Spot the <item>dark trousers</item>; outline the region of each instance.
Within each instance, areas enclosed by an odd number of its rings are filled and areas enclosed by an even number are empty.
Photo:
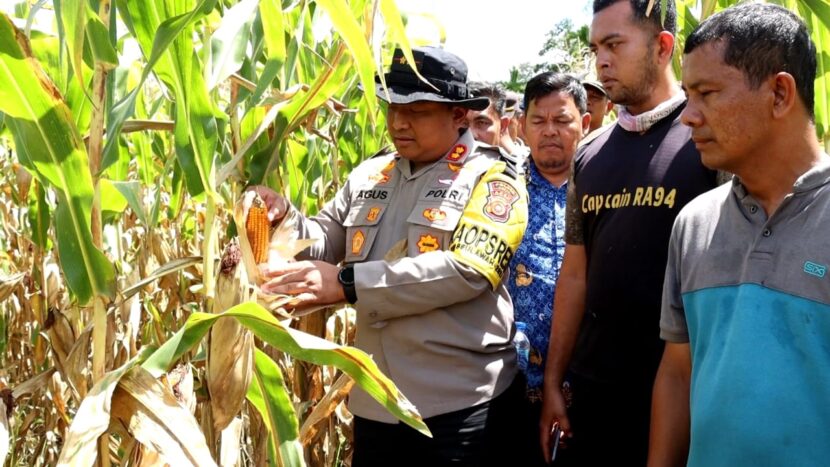
[[[611,384],[598,382],[575,375],[570,375],[568,386],[573,399],[568,414],[574,437],[566,440],[567,447],[559,450],[554,467],[645,466],[647,461],[652,385],[652,378],[633,378],[624,382]]]
[[[539,424],[542,406],[542,401],[532,402],[523,397],[520,414],[521,420],[518,425],[525,433],[521,435],[520,444],[515,450],[515,459],[513,463],[505,465],[528,467],[546,467],[548,464],[542,451],[539,435]]]
[[[434,438],[428,438],[403,423],[390,424],[354,417],[354,446],[353,467],[421,466],[430,467],[453,466],[488,467],[517,466],[513,458],[519,430],[516,429],[524,385],[519,378],[505,392],[488,402],[465,409],[424,419]]]

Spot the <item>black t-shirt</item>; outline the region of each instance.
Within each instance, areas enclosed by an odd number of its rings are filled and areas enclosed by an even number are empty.
[[[571,363],[571,370],[584,377],[603,382],[616,382],[631,378],[653,378],[662,354],[663,344],[659,337],[659,324],[662,287],[666,264],[668,244],[673,222],[680,209],[696,196],[717,186],[716,172],[703,166],[699,154],[690,138],[691,130],[679,121],[682,106],[642,134],[625,131],[617,125],[581,148],[575,159],[572,189],[569,199],[567,239],[569,243],[585,244],[587,258],[587,282],[585,314]]]

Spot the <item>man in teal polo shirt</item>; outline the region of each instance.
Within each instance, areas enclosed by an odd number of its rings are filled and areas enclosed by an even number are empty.
[[[813,111],[816,49],[802,20],[782,7],[765,4],[746,4],[725,10],[702,23],[686,40],[682,82],[689,98],[681,120],[688,126],[705,165],[736,174],[734,181],[698,197],[679,213],[671,238],[662,307],[661,335],[667,343],[654,388],[649,466],[789,466],[826,465],[830,456],[830,279],[830,161],[816,140]]]

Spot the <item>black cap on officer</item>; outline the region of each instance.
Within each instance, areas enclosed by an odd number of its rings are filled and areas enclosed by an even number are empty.
[[[417,70],[429,83],[425,82],[415,74],[400,48],[395,50],[390,71],[384,75],[388,96],[380,83],[380,78],[376,76],[376,95],[382,100],[396,104],[407,104],[419,101],[429,101],[446,103],[480,111],[490,106],[488,97],[472,98],[467,85],[467,66],[459,57],[440,48],[427,46],[413,48],[412,52]]]

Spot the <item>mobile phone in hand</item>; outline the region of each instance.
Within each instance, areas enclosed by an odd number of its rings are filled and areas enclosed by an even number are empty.
[[[551,447],[550,462],[553,462],[556,458],[561,436],[561,428],[558,422],[553,425],[551,432]]]

